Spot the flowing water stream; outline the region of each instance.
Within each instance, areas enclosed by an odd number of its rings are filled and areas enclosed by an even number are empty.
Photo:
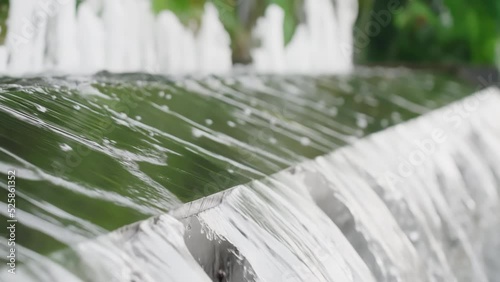
[[[285,45],[284,30],[285,12],[277,5],[269,5],[251,32],[258,45],[251,48],[252,64],[242,71],[232,66],[231,39],[221,20],[225,15],[211,2],[206,4],[197,28],[183,24],[172,11],[153,12],[150,0],[15,0],[10,3],[6,43],[0,51],[0,220],[8,222],[8,170],[16,169],[16,234],[17,274],[14,278],[7,273],[8,257],[1,255],[0,281],[234,281],[363,281],[458,281],[498,281],[500,265],[500,164],[499,89],[492,88],[467,96],[478,89],[452,78],[401,69],[353,68],[352,59],[353,38],[351,33],[357,12],[357,1],[304,0],[303,16],[289,44]],[[0,241],[0,252],[8,254],[10,246],[4,229]]]
[[[171,78],[141,74],[50,77],[40,78],[2,78],[0,92],[2,192],[7,193],[7,169],[17,169],[18,243],[21,281],[163,281],[220,281],[487,281],[487,277],[497,277],[499,178],[497,93],[493,90],[467,98],[464,102],[448,105],[472,92],[472,88],[448,78],[400,69],[357,69],[354,74],[341,76],[291,76],[238,74],[222,77]],[[111,230],[152,217],[157,217],[108,234]],[[1,219],[7,220],[6,203],[2,197]],[[443,130],[438,140],[432,140],[435,129]],[[203,198],[238,185],[244,185],[207,198]],[[6,240],[1,240],[2,249],[7,249]],[[202,198],[190,205],[181,204]],[[416,120],[403,122],[424,115]]]

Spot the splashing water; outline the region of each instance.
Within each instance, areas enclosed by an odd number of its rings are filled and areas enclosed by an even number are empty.
[[[76,0],[56,1],[19,0],[10,2],[6,46],[0,46],[0,73],[14,75],[35,74],[44,72],[61,73],[93,73],[103,70],[115,72],[142,72],[166,74],[217,74],[229,72],[232,68],[231,39],[219,19],[219,14],[215,6],[208,1],[205,7],[200,26],[197,31],[183,25],[171,11],[163,11],[156,15],[152,11],[150,0],[85,0],[76,7]],[[336,1],[335,9],[330,0],[305,0],[307,21],[299,26],[292,42],[286,48],[283,38],[284,11],[274,4],[267,8],[266,16],[261,19],[253,34],[261,42],[261,46],[254,50],[254,70],[267,73],[338,73],[350,71],[352,67],[352,29],[357,13],[357,1]]]

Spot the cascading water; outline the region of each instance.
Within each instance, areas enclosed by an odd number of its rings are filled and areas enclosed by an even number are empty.
[[[500,159],[498,155],[500,90],[488,89],[449,106],[380,132],[337,151],[300,164],[263,180],[255,181],[191,203],[164,215],[126,227],[93,241],[78,244],[70,249],[51,255],[52,261],[28,261],[22,277],[28,281],[162,281],[284,281],[489,281],[498,278],[500,242],[498,238],[500,202]],[[42,268],[44,276],[37,274]]]
[[[16,201],[18,270],[14,281],[342,281],[465,281],[497,281],[500,267],[500,215],[499,90],[489,89],[450,105],[473,90],[452,80],[403,70],[357,69],[355,73],[334,77],[326,75],[352,72],[352,29],[357,13],[357,1],[304,0],[304,21],[298,25],[290,42],[285,46],[284,27],[285,14],[280,6],[271,4],[253,28],[253,36],[259,44],[251,50],[253,71],[288,75],[231,74],[231,39],[219,18],[223,16],[212,2],[206,2],[199,26],[185,25],[171,10],[153,13],[150,0],[13,0],[10,4],[6,45],[0,47],[0,74],[17,76],[31,74],[70,74],[82,76],[27,78],[0,78],[0,190],[8,191],[6,172],[15,167],[17,175]],[[108,73],[86,76],[101,70],[176,75],[225,74],[221,77],[163,77],[144,74],[114,75]],[[0,198],[0,220],[9,219],[7,197]],[[2,233],[0,251],[8,253],[10,246]],[[0,280],[12,281],[12,276],[1,267]],[[8,262],[3,255],[0,260],[3,266]]]
[[[219,19],[219,14],[212,2],[207,2],[198,31],[183,25],[171,11],[163,11],[156,15],[152,11],[150,0],[85,0],[77,6],[76,0],[52,0],[46,1],[20,0],[11,1],[8,22],[8,32],[5,46],[0,46],[0,73],[15,75],[46,72],[65,73],[93,73],[103,70],[115,72],[142,72],[168,74],[226,73],[232,70],[230,38]],[[255,39],[261,42],[261,46],[254,50],[254,69],[264,73],[332,73],[347,72],[352,69],[352,29],[357,13],[356,1],[335,1],[335,8],[331,0],[305,0],[306,22],[300,25],[291,43],[286,47],[283,39],[284,11],[276,5],[269,5],[265,17],[260,20],[254,32]]]
[[[353,42],[352,30],[357,16],[357,1],[343,1],[317,0],[315,1],[305,1],[305,9],[306,23],[299,25],[295,34],[288,46],[284,45],[283,30],[284,12],[279,6],[275,5],[268,7],[265,17],[259,20],[256,29],[257,36],[261,41],[261,47],[254,50],[255,69],[259,72],[285,72],[314,74],[319,73],[344,73],[352,70]]]
[[[125,1],[111,0],[104,1],[94,0],[83,1],[76,10],[76,0],[60,1],[50,1],[22,0],[12,2],[10,6],[6,44],[3,51],[7,53],[8,60],[3,68],[10,74],[40,73],[46,71],[61,73],[92,73],[102,70],[117,72],[155,72],[180,74],[198,72],[216,73],[229,71],[231,66],[230,40],[218,18],[218,12],[212,4],[208,3],[205,8],[202,26],[196,35],[182,24],[169,10],[154,16],[149,0],[129,0]]]

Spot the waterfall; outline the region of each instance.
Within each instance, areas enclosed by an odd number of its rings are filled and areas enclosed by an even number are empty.
[[[6,46],[0,46],[0,73],[12,75],[35,74],[45,72],[66,74],[93,73],[103,70],[114,72],[143,72],[163,74],[217,74],[229,72],[232,68],[231,40],[220,20],[218,11],[210,1],[206,3],[200,26],[196,30],[183,24],[171,11],[163,11],[156,15],[152,11],[150,0],[85,0],[76,7],[76,0],[20,0],[10,2]],[[254,36],[261,44],[253,50],[254,60],[253,69],[259,72],[270,73],[336,73],[349,71],[352,67],[352,29],[357,13],[357,1],[335,1],[335,8],[331,0],[305,0],[306,22],[299,25],[291,43],[285,47],[283,25],[284,11],[276,5],[270,5],[254,30]]]
[[[291,42],[288,46],[284,46],[283,29],[284,13],[280,7],[274,4],[268,7],[264,18],[260,19],[257,25],[255,33],[262,42],[261,47],[254,51],[255,68],[260,72],[320,73],[341,73],[350,71],[352,67],[352,48],[353,44],[352,31],[357,14],[357,1],[335,1],[335,9],[332,0],[318,0],[314,1],[305,1],[305,10],[306,22],[299,25]]]
[[[24,274],[27,281],[106,281],[159,281],[167,278],[171,281],[452,281],[493,281],[500,276],[498,254],[500,250],[499,230],[500,196],[500,128],[499,124],[500,90],[491,88],[410,121],[384,130],[331,153],[305,162],[264,179],[254,181],[185,205],[169,213],[121,229],[92,241],[81,243],[71,249],[54,254],[51,261],[27,263]],[[37,270],[42,268],[48,277],[39,277]]]

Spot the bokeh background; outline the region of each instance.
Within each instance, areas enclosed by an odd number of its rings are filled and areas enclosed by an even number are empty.
[[[499,66],[500,40],[500,0],[495,0],[359,0],[359,16],[354,33],[356,39],[355,50],[355,59],[357,64],[417,64],[450,65]],[[289,41],[292,37],[296,27],[304,18],[302,6],[303,0],[212,0],[219,10],[221,19],[231,35],[234,53],[233,62],[238,63],[249,63],[251,60],[249,52],[250,48],[259,43],[253,41],[249,32],[259,17],[264,14],[266,6],[274,3],[284,8],[286,13],[285,22],[285,38]],[[184,23],[195,28],[200,19],[205,0],[151,0],[153,9],[157,12],[166,9],[174,11]],[[0,0],[0,45],[4,41],[7,28],[6,23],[9,0]]]
[[[366,32],[370,22],[380,22],[385,20],[386,12],[391,3],[401,3],[401,8],[391,19],[386,28],[382,28],[379,35],[372,38],[368,49],[357,58],[361,62],[385,62],[389,61],[455,64],[494,65],[496,61],[497,52],[500,36],[500,0],[480,0],[476,1],[458,0],[360,0],[361,12],[358,22],[358,28]]]

